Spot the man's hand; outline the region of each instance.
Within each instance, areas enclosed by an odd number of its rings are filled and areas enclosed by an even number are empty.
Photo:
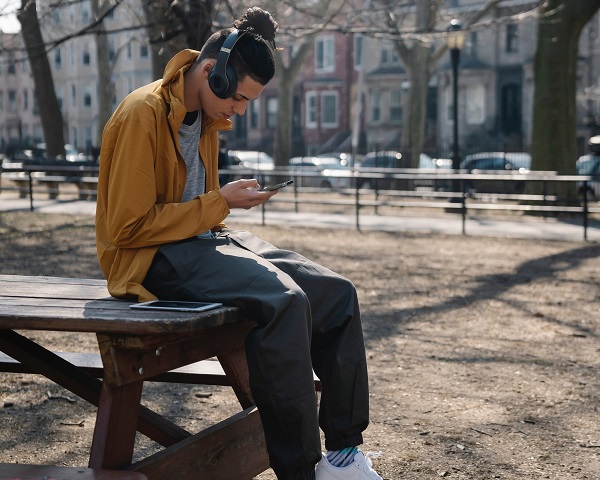
[[[239,208],[249,209],[263,203],[276,194],[279,190],[269,191],[258,191],[259,185],[256,179],[242,179],[225,184],[220,190],[230,209]]]

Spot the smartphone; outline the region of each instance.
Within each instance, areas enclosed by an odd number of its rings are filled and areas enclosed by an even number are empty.
[[[260,191],[271,191],[276,190],[291,184],[293,183],[293,180],[288,180],[286,181],[275,185],[262,187],[258,190]]]
[[[208,302],[178,301],[156,300],[142,303],[138,303],[130,305],[130,308],[135,309],[158,310],[164,310],[193,312],[197,312],[209,310],[221,307],[221,303]]]

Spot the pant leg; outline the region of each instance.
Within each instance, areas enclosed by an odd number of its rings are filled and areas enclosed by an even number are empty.
[[[261,416],[272,468],[280,479],[314,479],[314,465],[321,459],[316,398],[313,381],[310,355],[311,313],[307,297],[291,277],[268,261],[235,243],[225,236],[214,239],[194,239],[161,247],[143,285],[160,298],[217,301],[241,308],[259,324],[247,337],[246,346],[252,393]]]
[[[325,435],[325,445],[328,450],[337,450],[361,444],[362,434],[369,422],[369,405],[367,368],[359,305],[355,288],[349,280],[314,262],[294,252],[279,249],[247,232],[231,231],[230,237],[267,260],[290,276],[306,295],[310,304],[312,323],[311,355],[313,367],[322,384],[322,390],[319,415],[320,425]]]

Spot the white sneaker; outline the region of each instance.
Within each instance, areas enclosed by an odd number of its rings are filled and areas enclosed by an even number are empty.
[[[372,469],[372,462],[370,457],[376,458],[382,453],[377,453],[369,452],[365,455],[359,450],[354,457],[353,463],[345,467],[336,467],[330,464],[325,455],[324,455],[317,465],[316,470],[316,480],[384,480]]]

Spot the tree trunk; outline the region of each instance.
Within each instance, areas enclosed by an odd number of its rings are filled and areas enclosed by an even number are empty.
[[[288,166],[288,162],[291,155],[292,124],[293,94],[294,78],[288,69],[280,69],[278,73],[278,99],[277,126],[275,134],[274,157],[276,166]]]
[[[275,138],[274,153],[274,158],[276,166],[288,166],[288,162],[291,155],[291,141],[293,98],[293,93],[294,81],[301,67],[308,52],[310,51],[315,34],[311,34],[304,38],[301,46],[295,49],[295,56],[290,51],[289,64],[286,66],[281,58],[282,52],[275,52],[278,86],[278,99],[277,126]]]
[[[21,7],[18,11],[17,17],[21,25],[21,34],[25,44],[33,76],[35,87],[35,92],[38,104],[46,148],[48,158],[54,158],[65,155],[63,124],[62,113],[55,92],[52,74],[40,28],[37,13],[36,0],[22,0]]]
[[[431,74],[430,70],[431,66],[429,48],[425,45],[420,44],[414,46],[410,53],[411,62],[405,64],[409,73],[410,93],[408,100],[408,108],[403,111],[403,126],[400,149],[404,156],[407,156],[409,160],[403,160],[403,166],[409,168],[417,168],[419,164],[419,156],[423,149],[425,132],[425,125],[428,85]]]
[[[114,64],[110,62],[108,40],[103,22],[97,26],[96,33],[96,46],[98,77],[98,113],[97,138],[98,146],[100,145],[103,131],[106,124],[112,113],[112,105],[115,92],[114,84],[112,81],[112,75]],[[105,10],[107,10],[112,5],[105,3],[100,4],[98,0],[91,0],[92,15],[96,18],[100,18]]]
[[[543,4],[540,14],[536,51],[534,63],[534,104],[532,134],[532,170],[552,170],[564,174],[574,173],[577,153],[576,140],[576,89],[578,44],[580,35],[584,26],[600,7],[600,0],[548,0]],[[575,198],[576,185],[561,183],[553,193],[562,198]],[[531,185],[527,191],[536,190],[536,186]]]

